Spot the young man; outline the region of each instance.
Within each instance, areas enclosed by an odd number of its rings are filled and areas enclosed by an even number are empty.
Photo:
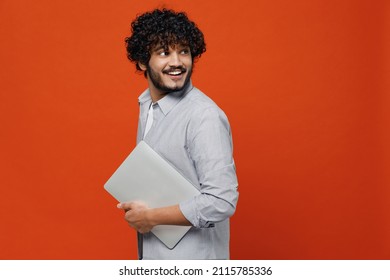
[[[139,96],[140,112],[138,128],[137,143],[142,140],[147,143],[199,189],[201,193],[192,199],[167,207],[154,209],[137,202],[120,203],[118,207],[126,211],[125,218],[129,225],[143,235],[143,259],[229,259],[229,218],[235,211],[238,196],[236,172],[232,152],[232,141],[230,128],[226,115],[212,100],[192,85],[191,78],[194,61],[206,50],[203,34],[192,21],[188,19],[185,13],[177,13],[171,10],[156,10],[139,15],[132,23],[132,35],[126,39],[128,59],[136,64],[137,70],[143,71],[148,83],[148,89]],[[149,231],[156,225],[189,225],[193,227],[171,251]]]

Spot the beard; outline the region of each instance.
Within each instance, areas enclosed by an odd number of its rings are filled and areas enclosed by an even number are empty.
[[[180,67],[175,67],[171,68],[168,70],[163,70],[162,73],[165,74],[173,70],[180,70],[183,74],[187,72],[187,75],[184,82],[182,86],[176,86],[172,87],[165,85],[159,73],[152,70],[150,66],[148,65],[146,70],[149,77],[155,88],[156,88],[162,92],[167,93],[175,91],[179,91],[186,87],[191,77],[192,73],[192,67],[188,68]]]

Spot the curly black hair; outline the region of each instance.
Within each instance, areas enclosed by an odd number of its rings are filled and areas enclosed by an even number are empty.
[[[203,34],[199,29],[194,22],[190,21],[184,12],[176,12],[172,10],[164,9],[154,9],[156,10],[139,15],[131,24],[132,35],[125,39],[126,44],[127,56],[130,61],[136,64],[136,70],[142,71],[138,64],[139,63],[147,65],[150,59],[151,52],[158,44],[165,48],[178,44],[189,47],[190,49],[193,60],[200,57],[206,50],[206,46]]]

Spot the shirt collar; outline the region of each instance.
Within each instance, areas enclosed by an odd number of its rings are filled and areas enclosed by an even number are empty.
[[[172,109],[187,93],[193,89],[192,81],[190,80],[188,83],[182,90],[178,91],[171,92],[167,94],[162,98],[158,101],[156,102],[159,106],[164,115],[167,115]],[[139,96],[138,100],[140,105],[146,102],[151,101],[150,93],[149,89],[147,89]]]

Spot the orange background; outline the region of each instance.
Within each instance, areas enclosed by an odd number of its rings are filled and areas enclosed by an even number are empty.
[[[195,85],[215,100],[229,116],[234,136],[234,150],[240,186],[240,197],[236,214],[232,219],[231,258],[236,259],[390,259],[390,188],[389,37],[389,1],[330,0],[264,1],[166,0],[166,7],[186,11],[204,32],[208,49],[196,65],[193,80]],[[128,36],[130,22],[139,13],[162,5],[165,1],[97,0],[68,1],[48,0],[0,0],[0,112],[1,120],[0,259],[136,259],[135,234],[123,220],[122,212],[116,209],[116,201],[104,191],[103,185],[135,145],[138,110],[137,97],[147,86],[146,81],[125,58],[124,37]]]

